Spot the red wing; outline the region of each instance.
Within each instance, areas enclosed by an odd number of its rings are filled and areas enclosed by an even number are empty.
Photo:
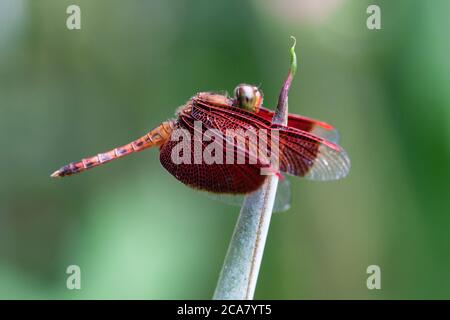
[[[209,104],[204,104],[200,102],[195,104],[192,109],[191,116],[196,121],[200,121],[206,129],[211,129],[220,131],[224,138],[233,144],[235,148],[239,147],[235,141],[230,141],[230,137],[227,134],[228,130],[238,133],[240,129],[243,134],[248,134],[248,138],[253,131],[255,139],[249,138],[245,140],[245,145],[240,152],[245,152],[248,157],[252,157],[259,164],[265,164],[265,167],[269,167],[270,161],[267,156],[269,152],[263,152],[259,148],[264,140],[266,147],[270,148],[269,138],[271,129],[269,122],[259,117],[253,113],[232,106],[222,107],[213,106]],[[258,129],[265,129],[267,133],[267,138],[259,134]],[[277,173],[273,168],[269,170]]]
[[[196,106],[210,112],[219,112],[223,114],[227,114],[234,118],[237,118],[245,123],[251,123],[251,125],[257,128],[269,128],[271,124],[274,113],[273,111],[262,107],[260,108],[258,113],[254,113],[238,108],[231,106],[213,106],[197,98]],[[324,122],[310,118],[294,114],[288,114],[288,127],[292,127],[296,129],[312,133],[334,143],[338,143],[339,139],[339,134],[336,128]]]
[[[193,133],[195,129],[187,122],[177,123],[174,129],[185,129],[184,133],[191,138],[185,137],[180,141],[175,141],[169,140],[161,147],[160,154],[160,161],[164,168],[177,179],[188,186],[202,190],[217,193],[240,194],[246,194],[256,190],[261,186],[267,176],[260,175],[261,166],[246,164],[219,164],[215,163],[207,164],[203,161],[198,164],[194,163],[195,137]],[[175,163],[172,153],[181,151],[179,150],[191,150],[191,161],[187,163]],[[203,153],[208,145],[216,142],[220,137],[215,137],[214,140],[206,144],[201,140],[202,149],[201,152]],[[222,143],[222,148],[227,143]],[[249,163],[247,158],[245,163]],[[183,119],[178,120],[183,122]],[[222,154],[225,154],[225,149]]]
[[[240,109],[232,107],[223,108],[200,103],[193,106],[192,115],[196,120],[200,121],[208,128],[214,128],[219,129],[224,128],[245,130],[255,126],[258,129],[269,129],[270,136],[267,138],[270,142],[272,129],[278,129],[279,135],[279,158],[280,170],[289,174],[308,178],[312,180],[334,180],[342,178],[346,176],[350,168],[350,161],[345,151],[339,146],[315,134],[304,131],[291,127],[276,125],[268,126],[269,121],[262,118],[250,112]]]
[[[269,119],[263,117],[258,113],[254,113],[240,108],[234,107],[230,105],[226,106],[215,106],[201,100],[196,99],[193,107],[192,114],[195,119],[202,121],[207,120],[208,115],[215,114],[224,116],[228,120],[238,120],[240,127],[248,128],[250,126],[257,128],[264,128],[269,129],[272,123],[271,118]]]
[[[348,173],[350,169],[350,160],[345,150],[339,146],[313,134],[309,133],[293,128],[276,125],[273,125],[273,129],[278,129],[279,135],[280,170],[289,174],[297,176],[301,176],[313,180],[325,181],[328,180],[336,180],[345,177]]]
[[[299,130],[310,132],[326,139],[334,143],[338,143],[339,139],[339,135],[337,129],[327,123],[316,120],[306,117],[294,114],[288,114],[288,127],[292,127]],[[261,107],[257,115],[271,122],[274,114],[274,111]]]

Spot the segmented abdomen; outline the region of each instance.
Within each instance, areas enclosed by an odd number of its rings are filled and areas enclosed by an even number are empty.
[[[158,146],[165,142],[170,136],[173,126],[173,122],[169,121],[163,123],[142,137],[125,145],[106,152],[98,154],[92,157],[83,159],[77,162],[73,162],[60,168],[51,175],[51,177],[60,177],[72,175],[103,164],[122,157],[134,152],[138,152],[150,147]]]

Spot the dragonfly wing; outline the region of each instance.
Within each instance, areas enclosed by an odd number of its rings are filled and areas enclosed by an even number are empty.
[[[339,143],[339,134],[337,129],[327,123],[321,121],[306,117],[294,114],[288,114],[288,127],[290,127],[315,134],[321,137],[334,143]],[[274,111],[261,107],[257,115],[267,120],[271,121],[274,115]]]
[[[267,168],[266,172],[279,173],[277,169],[272,166],[269,156],[263,146],[270,148],[270,143],[269,139],[271,128],[271,123],[250,112],[230,106],[225,108],[221,107],[213,106],[197,102],[193,107],[191,116],[195,121],[199,121],[206,129],[220,132],[231,146],[227,151],[235,149],[244,154],[248,159],[252,159],[262,168]],[[234,137],[230,136],[230,132]]]
[[[194,188],[215,193],[242,194],[246,194],[256,190],[260,187],[265,180],[266,176],[260,174],[262,166],[256,164],[250,165],[247,158],[245,164],[233,164],[215,163],[206,163],[204,158],[196,164],[195,152],[200,152],[204,155],[205,149],[213,146],[217,146],[222,155],[226,155],[226,143],[222,140],[220,136],[216,136],[211,142],[197,141],[198,139],[194,132],[195,128],[190,127],[189,119],[182,118],[175,126],[172,136],[175,133],[186,135],[173,142],[172,138],[163,145],[160,150],[160,161],[164,168],[176,178],[183,183]],[[196,141],[202,147],[196,151]],[[179,122],[186,120],[182,126]],[[184,153],[188,153],[186,158]],[[237,157],[237,153],[233,156]]]
[[[260,113],[256,114],[231,107],[221,108],[200,103],[194,106],[192,114],[196,120],[201,121],[206,127],[210,128],[219,129],[223,128],[247,130],[252,127],[259,129],[278,129],[279,133],[279,149],[280,171],[297,176],[305,177],[312,180],[318,180],[322,181],[339,179],[346,176],[350,168],[350,161],[348,156],[345,151],[341,147],[322,136],[293,127],[288,126],[276,125],[267,126],[270,122],[261,117]],[[320,123],[322,129],[326,129],[330,132],[336,132],[334,128],[329,125],[314,120],[301,122],[299,119],[309,119],[294,115],[290,115],[291,123],[307,123],[316,125]],[[304,129],[311,130],[305,126],[303,126]],[[272,134],[269,140],[272,140]],[[259,159],[263,161],[266,159]]]
[[[289,210],[291,206],[291,190],[289,180],[286,176],[284,179],[280,179],[278,185],[278,187],[275,199],[273,212],[283,212]]]
[[[284,212],[290,209],[291,203],[291,192],[289,180],[285,176],[285,178],[279,181],[278,186],[273,208],[273,212]],[[246,195],[242,195],[222,194],[207,192],[201,192],[209,198],[230,205],[241,207],[245,199]]]
[[[336,180],[345,177],[348,173],[350,169],[350,160],[345,150],[339,146],[316,135],[299,130],[294,128],[277,125],[273,125],[273,129],[278,129],[279,137],[279,152],[280,170],[292,175],[305,177],[311,180],[325,181],[330,180]]]

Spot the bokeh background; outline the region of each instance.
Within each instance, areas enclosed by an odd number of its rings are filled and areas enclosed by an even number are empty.
[[[149,150],[68,179],[52,180],[48,175],[63,164],[127,143],[173,115],[176,108],[198,91],[231,91],[240,82],[260,84],[265,94],[265,106],[273,108],[289,65],[290,35],[296,35],[299,68],[290,93],[290,111],[331,122],[340,130],[342,143],[353,160],[349,177],[341,181],[321,183],[292,178],[292,210],[273,216],[256,294],[259,299],[389,299],[450,298],[450,35],[450,0],[404,0],[392,1],[326,0],[228,1],[124,1],[0,0],[0,298],[75,299],[84,298],[211,299],[239,209],[213,200],[180,184],[160,166],[157,150]],[[66,27],[66,7],[72,3],[81,6],[81,31],[69,31]],[[72,264],[81,266],[81,290],[66,289],[66,267]],[[382,16],[382,30],[367,30],[368,4],[379,4]],[[368,290],[366,268],[373,264],[381,266],[382,290]]]

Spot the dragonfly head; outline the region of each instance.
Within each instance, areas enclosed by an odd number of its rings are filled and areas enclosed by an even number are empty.
[[[263,100],[263,96],[261,91],[258,87],[246,84],[241,84],[236,87],[234,91],[235,99],[235,105],[240,108],[253,112],[258,112]]]

